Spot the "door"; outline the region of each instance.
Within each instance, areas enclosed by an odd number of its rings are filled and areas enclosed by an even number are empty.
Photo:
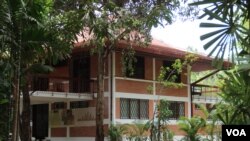
[[[33,105],[32,108],[32,123],[33,121],[32,130],[32,136],[36,138],[37,139],[41,140],[46,138],[47,136],[48,138],[48,104],[40,104],[36,105]]]

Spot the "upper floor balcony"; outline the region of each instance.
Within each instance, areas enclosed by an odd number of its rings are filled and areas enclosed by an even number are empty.
[[[50,97],[59,98],[75,98],[85,100],[89,100],[93,99],[94,93],[96,93],[97,88],[95,79],[93,80],[77,77],[78,78],[62,77],[53,77],[46,75],[42,75],[40,74],[33,77],[32,81],[30,86],[31,96]]]
[[[220,91],[218,87],[216,86],[207,85],[201,84],[194,84],[196,85],[191,85],[191,91],[193,102],[202,103],[215,103],[220,101],[221,99],[218,95],[219,92],[220,94]]]

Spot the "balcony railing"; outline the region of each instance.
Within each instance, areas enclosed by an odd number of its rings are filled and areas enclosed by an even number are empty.
[[[220,100],[220,99],[218,95],[218,94],[220,91],[218,87],[214,86],[200,84],[196,84],[191,86],[191,92],[193,100],[200,101],[212,102],[216,102]]]
[[[52,77],[45,75],[38,75],[33,77],[33,80],[31,84],[31,89],[29,90],[36,91],[45,91],[60,92],[79,93],[92,93],[92,94],[96,92],[96,81],[94,80],[89,80],[81,78],[77,78],[61,77]]]

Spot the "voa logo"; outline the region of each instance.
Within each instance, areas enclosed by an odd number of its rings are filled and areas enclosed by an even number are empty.
[[[232,136],[230,135],[237,136],[246,136],[246,133],[244,129],[238,130],[240,129],[226,129],[226,132],[228,136]]]

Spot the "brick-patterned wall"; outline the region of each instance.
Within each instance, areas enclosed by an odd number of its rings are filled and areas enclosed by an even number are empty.
[[[187,97],[188,95],[188,91],[187,86],[184,86],[180,88],[166,88],[160,85],[161,84],[156,84],[156,94],[160,95],[169,96],[183,97]]]
[[[57,128],[51,128],[51,137],[66,137],[67,135],[67,131],[66,127],[59,127]]]
[[[194,105],[191,107],[193,107],[192,111],[193,109],[193,116],[198,116],[205,117],[205,116],[202,110],[201,109],[197,109],[195,108],[195,104],[191,104]],[[201,104],[201,105],[206,106],[205,104]]]
[[[67,77],[65,78],[69,77],[69,66],[65,66],[61,67],[57,67],[54,69],[55,70],[50,73],[49,72],[49,76],[54,77]]]
[[[148,108],[149,112],[149,119],[152,119],[154,115],[154,109],[155,111],[154,106],[154,100],[149,100],[149,110]]]
[[[147,94],[147,93],[149,94],[148,90],[147,92],[147,87],[153,84],[149,82],[141,82],[130,80],[123,80],[117,79],[116,82],[116,91],[119,92],[134,93],[141,94],[139,93],[143,94]]]
[[[94,126],[80,126],[78,127],[70,127],[70,137],[95,137],[96,133],[96,127]],[[105,126],[104,124],[104,131],[106,137],[107,135],[108,127],[107,123]]]

